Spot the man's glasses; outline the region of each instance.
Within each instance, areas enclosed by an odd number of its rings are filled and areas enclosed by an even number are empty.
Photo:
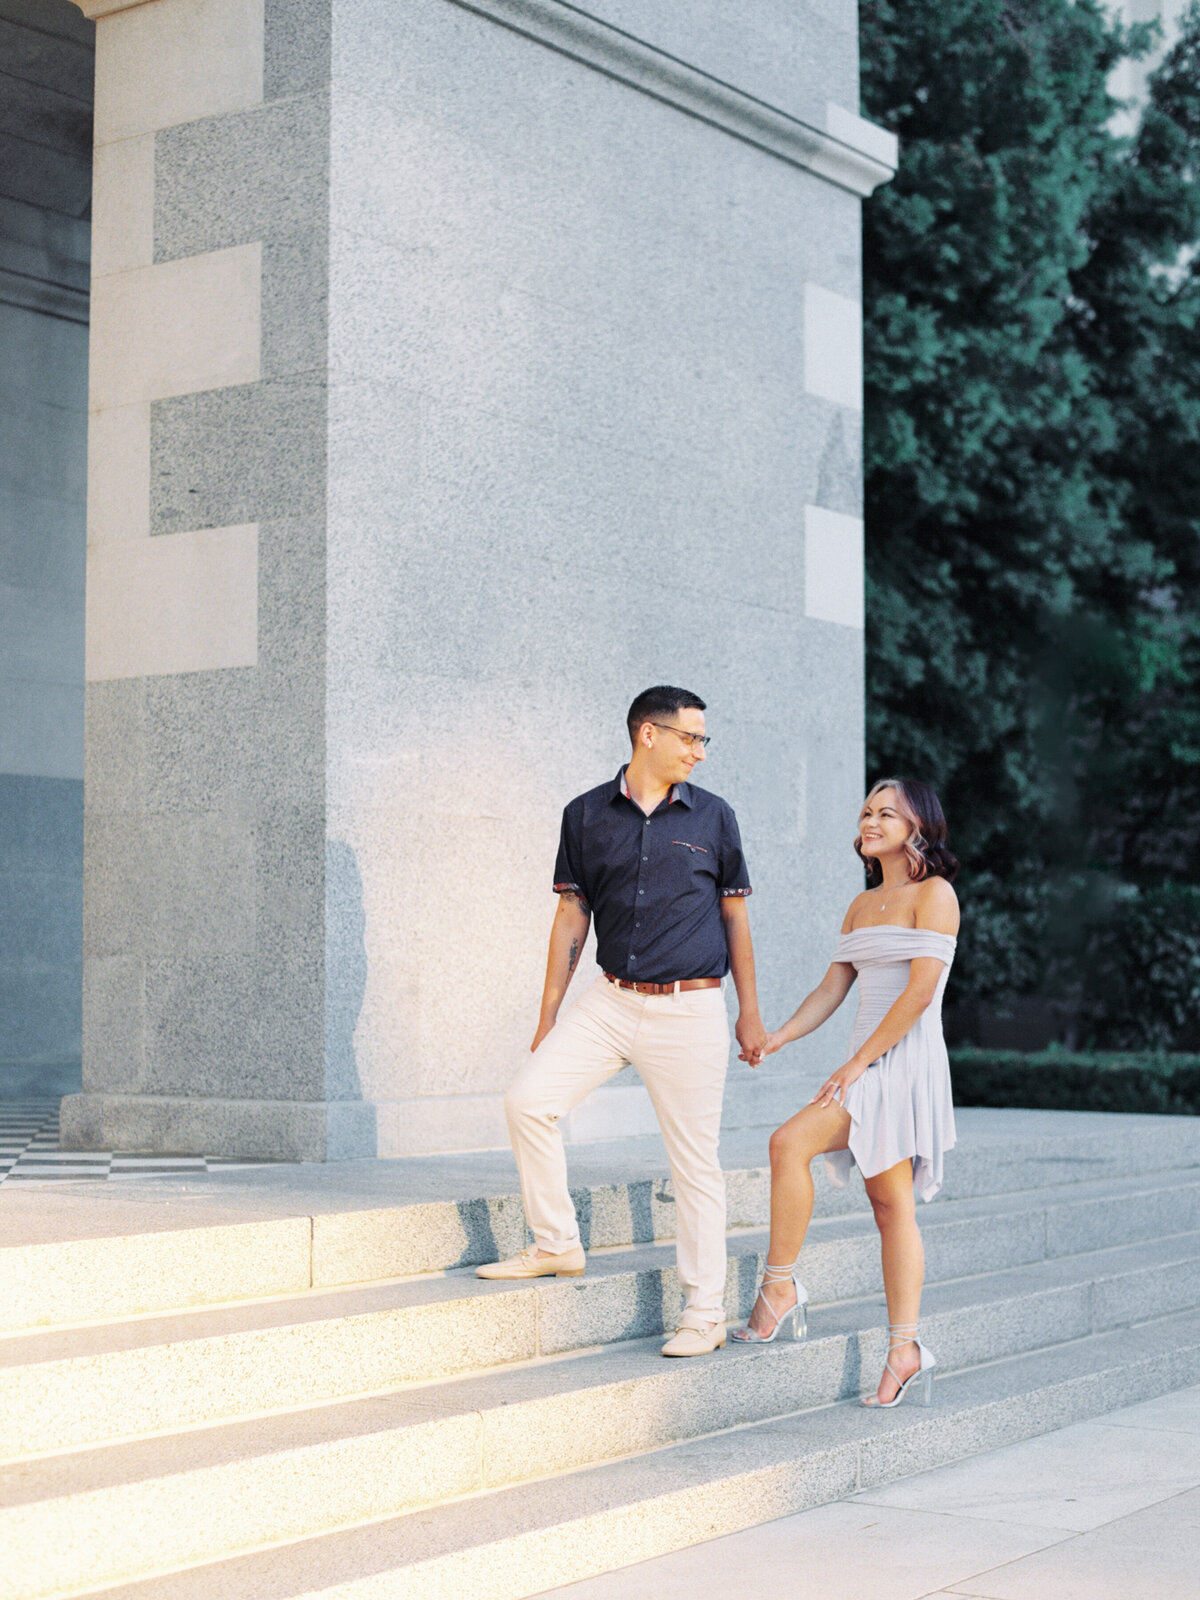
[[[693,734],[674,726],[651,721],[653,726],[676,733],[680,737],[690,743],[693,748],[698,747],[702,749],[707,746],[710,741],[710,736]]]

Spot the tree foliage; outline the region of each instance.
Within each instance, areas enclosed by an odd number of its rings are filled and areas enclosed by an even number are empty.
[[[914,770],[941,789],[971,885],[962,978],[977,997],[1068,993],[1083,1005],[1098,929],[1128,926],[1120,906],[1169,882],[1200,877],[1200,703],[1200,271],[1200,2],[1186,14],[1180,41],[1151,78],[1148,103],[1133,136],[1116,134],[1109,77],[1122,56],[1149,48],[1150,29],[1117,27],[1097,0],[864,0],[860,7],[865,112],[900,135],[901,170],[865,207],[866,509],[868,563],[868,747],[871,770]],[[1082,1029],[1103,1034],[1104,1019],[1089,999]]]

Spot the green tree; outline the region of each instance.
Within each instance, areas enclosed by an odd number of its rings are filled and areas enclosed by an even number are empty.
[[[971,875],[959,991],[1000,999],[1038,992],[1072,996],[1104,1031],[1087,975],[1122,903],[1200,868],[1193,821],[1200,798],[1200,286],[1190,253],[1200,235],[1200,6],[1191,6],[1180,43],[1151,80],[1150,101],[1135,137],[1116,136],[1108,79],[1121,55],[1147,49],[1150,31],[1116,27],[1096,0],[863,0],[861,7],[864,110],[901,137],[900,173],[866,205],[864,234],[869,750],[871,770],[914,770],[939,785]]]

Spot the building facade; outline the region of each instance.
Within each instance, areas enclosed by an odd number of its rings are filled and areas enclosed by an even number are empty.
[[[84,674],[83,645],[89,252],[92,157],[93,27],[68,0],[0,0],[0,1094],[57,1093],[78,1086],[80,1052]]]
[[[540,992],[559,813],[566,799],[618,770],[627,702],[648,682],[681,682],[707,698],[713,744],[702,780],[737,807],[757,893],[751,903],[765,1008],[775,1018],[820,974],[857,874],[849,847],[862,785],[862,636],[860,202],[895,169],[894,140],[858,117],[856,6],[849,0],[666,1],[651,9],[623,0],[201,0],[79,0],[96,33],[88,403],[82,1087],[63,1101],[63,1130],[77,1145],[326,1159],[503,1144],[502,1093],[530,1036]],[[643,1089],[624,1075],[571,1118],[571,1138],[602,1138],[653,1126]],[[796,1105],[795,1068],[753,1075],[739,1064],[730,1078],[729,1121],[764,1122]],[[838,1037],[808,1055],[812,1075],[833,1065]]]

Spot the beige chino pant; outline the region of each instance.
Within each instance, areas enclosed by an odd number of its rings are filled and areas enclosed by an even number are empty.
[[[577,1218],[569,1192],[560,1121],[595,1088],[632,1063],[651,1097],[669,1158],[677,1209],[677,1268],[685,1299],[684,1324],[694,1326],[722,1320],[726,1268],[725,1187],[717,1151],[730,1033],[723,993],[718,987],[658,995],[640,995],[599,978],[557,1024],[518,1073],[505,1099],[507,1120],[519,1168],[526,1219],[538,1247],[557,1254],[580,1244]]]

